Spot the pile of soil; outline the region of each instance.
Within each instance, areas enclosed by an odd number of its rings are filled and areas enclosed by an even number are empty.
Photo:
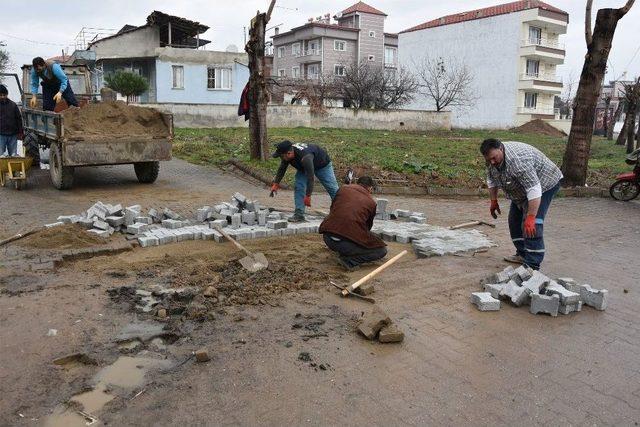
[[[88,104],[81,108],[69,108],[62,113],[64,118],[65,134],[70,139],[99,135],[104,136],[115,136],[148,135],[154,137],[163,138],[169,136],[169,129],[159,111],[149,108],[128,105],[121,101]]]
[[[566,133],[556,128],[544,121],[540,119],[535,119],[524,124],[518,127],[512,129],[512,131],[519,133],[528,134],[536,134],[554,137],[562,137],[566,136]]]
[[[68,249],[85,248],[105,244],[105,239],[87,231],[79,225],[73,224],[67,224],[39,231],[16,242],[20,246],[36,249]]]

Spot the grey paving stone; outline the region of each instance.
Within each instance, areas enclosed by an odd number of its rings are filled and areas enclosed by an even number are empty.
[[[168,229],[177,229],[182,227],[183,225],[182,221],[171,219],[164,219],[166,220],[162,220],[162,226]]]
[[[93,227],[99,229],[108,231],[110,226],[109,225],[108,223],[99,219],[94,219],[93,223]]]
[[[550,279],[546,276],[538,271],[533,271],[531,278],[523,282],[522,281],[522,286],[526,289],[529,295],[536,294],[540,294],[543,289],[550,283]]]
[[[228,226],[229,225],[227,220],[225,219],[219,219],[217,220],[211,221],[209,224],[211,229],[212,227],[213,229],[217,228],[223,228]]]
[[[558,316],[558,311],[560,304],[560,300],[559,296],[555,294],[550,296],[548,295],[536,294],[531,295],[530,310],[531,314],[537,314],[542,313],[549,314],[554,317]]]
[[[499,299],[500,298],[500,294],[505,285],[506,284],[494,284],[486,283],[488,284],[484,284],[484,288],[485,292],[489,292],[493,298]]]
[[[148,231],[149,227],[148,224],[140,223],[133,223],[135,224],[128,225],[126,229],[126,233],[129,234],[141,234],[147,231]]]
[[[232,215],[231,216],[231,228],[237,229],[241,227],[242,223],[242,216],[240,213],[236,213]]]
[[[562,286],[555,281],[551,281],[546,287],[545,292],[548,295],[558,295],[562,304],[566,305],[575,304],[581,300],[581,294],[571,291]]]
[[[584,284],[580,286],[580,295],[582,300],[584,304],[592,307],[598,310],[605,310],[607,306],[608,298],[608,290],[603,289],[599,290],[592,288],[589,284]]]
[[[274,220],[270,221],[267,221],[266,226],[267,228],[276,229],[280,229],[287,228],[288,224],[288,222],[284,220]]]
[[[578,303],[567,305],[560,304],[558,311],[561,314],[566,315],[572,312],[577,312],[581,311],[583,303],[584,302],[580,301]]]
[[[505,284],[503,288],[500,292],[500,297],[509,299],[515,306],[520,306],[528,302],[529,296],[526,288],[519,286],[512,281],[510,281]]]
[[[124,225],[124,217],[122,216],[107,216],[105,220],[110,226],[115,227],[121,226]]]
[[[580,293],[580,285],[572,278],[559,278],[558,277],[557,282],[566,289],[573,292]]]
[[[159,241],[157,237],[147,236],[142,236],[138,238],[138,242],[139,242],[141,247],[157,246],[159,245]]]
[[[101,237],[107,238],[110,236],[109,232],[105,230],[95,229],[89,229],[91,230],[87,230],[87,232],[95,234]]]
[[[148,225],[153,224],[153,221],[151,217],[147,216],[138,216],[135,218],[135,222],[137,223],[141,223],[148,224]]]
[[[475,292],[471,294],[471,302],[481,311],[496,311],[500,309],[500,300],[493,297],[490,292]]]

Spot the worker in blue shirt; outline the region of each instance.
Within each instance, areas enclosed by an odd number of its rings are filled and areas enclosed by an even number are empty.
[[[31,109],[37,106],[38,81],[42,80],[43,111],[53,111],[56,105],[63,97],[69,106],[79,106],[69,82],[68,78],[59,64],[55,63],[47,63],[42,57],[37,57],[32,60],[31,79],[31,89],[32,97],[30,101]]]

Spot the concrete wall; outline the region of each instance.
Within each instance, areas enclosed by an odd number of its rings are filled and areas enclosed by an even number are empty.
[[[467,66],[474,76],[473,91],[478,98],[474,108],[462,108],[452,107],[452,126],[460,128],[507,128],[515,126],[517,89],[520,62],[521,16],[517,12],[494,17],[474,20],[422,30],[399,34],[399,66],[415,71],[419,63],[427,58],[437,59],[441,57]],[[433,101],[423,95],[418,95],[408,108],[424,110],[434,109]]]
[[[107,38],[101,41],[96,41],[88,50],[95,51],[97,60],[104,58],[131,58],[152,57],[155,53],[155,49],[160,46],[159,27],[143,27],[143,28],[118,35],[117,37]]]
[[[268,110],[268,127],[309,127],[318,128],[323,127],[334,128],[424,131],[440,129],[449,130],[451,126],[451,114],[447,112],[397,110],[387,111],[361,111],[356,113],[354,110],[342,108],[328,108],[328,115],[312,115],[308,106],[286,105],[269,105]],[[230,127],[244,127],[248,126],[243,117],[237,117],[237,107],[233,105],[179,104],[165,103],[161,104],[145,104],[146,107],[151,107],[174,115],[174,126],[181,127],[211,128]]]

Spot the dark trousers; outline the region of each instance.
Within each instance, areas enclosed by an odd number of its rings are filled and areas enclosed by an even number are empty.
[[[524,263],[533,269],[538,270],[544,258],[545,253],[545,249],[543,236],[544,220],[552,200],[560,187],[558,183],[556,186],[542,193],[540,205],[536,217],[536,234],[533,238],[525,237],[523,231],[524,221],[527,209],[527,201],[519,204],[512,201],[508,219],[511,238],[518,255],[524,258]]]
[[[47,85],[42,84],[43,95],[43,110],[48,111],[54,111],[56,104],[53,98],[55,94],[59,91],[59,86]],[[78,103],[75,97],[75,95],[69,83],[66,89],[62,92],[62,96],[69,106],[73,106],[77,107]]]
[[[387,253],[386,247],[378,248],[366,248],[357,244],[350,240],[327,233],[323,233],[323,238],[325,243],[330,250],[338,253],[342,261],[346,263],[349,267],[354,267],[364,263],[375,261],[384,257]]]

